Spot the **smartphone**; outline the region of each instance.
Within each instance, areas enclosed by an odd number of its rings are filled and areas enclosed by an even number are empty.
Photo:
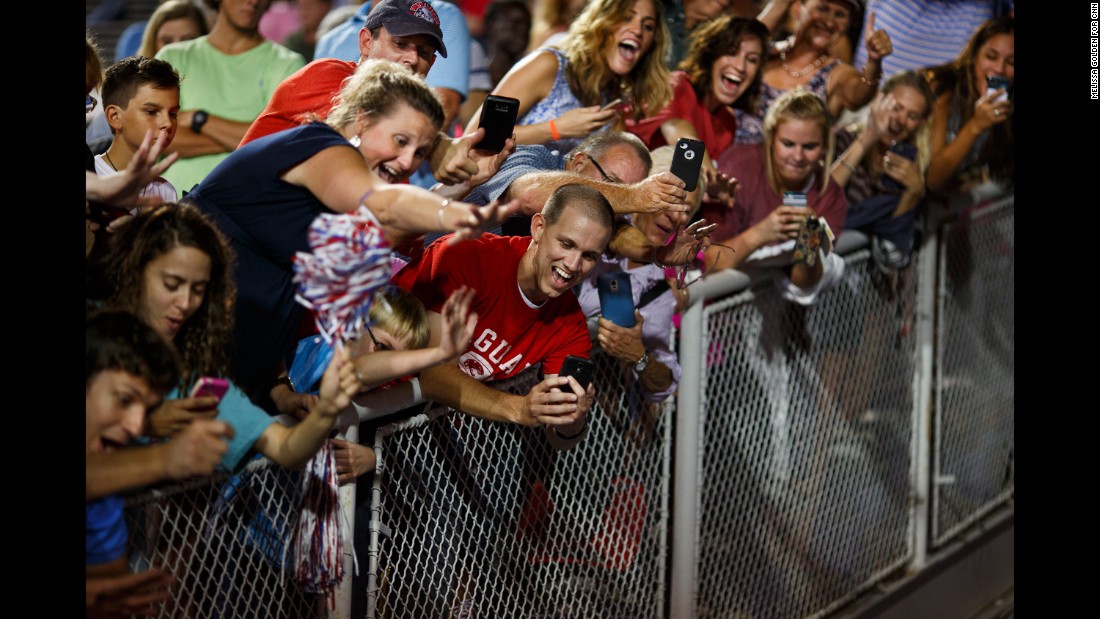
[[[628,274],[620,271],[601,274],[597,279],[597,287],[601,310],[601,315],[617,325],[626,328],[631,328],[635,326],[634,303],[630,278]]]
[[[673,174],[685,182],[687,192],[695,191],[705,151],[703,141],[689,138],[679,138],[676,144],[670,170]]]
[[[622,102],[622,98],[618,98],[604,105],[601,109],[601,111],[605,111],[610,109],[616,106]]]
[[[890,151],[912,161],[917,159],[917,149],[916,145],[909,142],[901,142],[894,140],[890,147]],[[893,178],[885,174],[882,177],[884,186],[895,191],[904,191],[905,187]]]
[[[806,194],[799,192],[791,192],[789,191],[784,193],[782,205],[785,206],[801,208],[807,208],[808,204]]]
[[[484,138],[473,147],[477,149],[498,154],[504,147],[506,140],[512,136],[519,109],[519,99],[490,94],[485,97],[483,104],[478,127],[486,129]]]
[[[1010,86],[1009,82],[1006,78],[998,76],[989,76],[987,79],[987,87],[985,92],[985,96],[999,89],[1003,89],[1005,91],[993,101],[997,102],[1002,101],[1007,99]]]
[[[573,355],[568,355],[564,361],[558,376],[570,376],[574,377],[583,389],[587,390],[592,381],[594,370],[594,363],[589,359]]]
[[[204,376],[197,381],[192,389],[189,397],[215,397],[220,401],[224,396],[228,390],[229,384],[226,379]]]

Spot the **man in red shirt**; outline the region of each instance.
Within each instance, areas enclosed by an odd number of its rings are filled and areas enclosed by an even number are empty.
[[[435,62],[436,54],[447,55],[438,18],[426,3],[414,3],[418,10],[411,10],[409,0],[382,0],[370,11],[365,27],[361,30],[359,42],[361,55],[357,63],[327,57],[315,60],[285,79],[276,89],[267,105],[245,134],[240,144],[314,120],[324,120],[333,106],[345,79],[352,75],[359,64],[369,59],[383,59],[403,64],[423,79]],[[472,146],[483,138],[483,131],[479,131],[462,138],[453,139],[440,131],[440,138],[429,159],[434,177],[446,184],[465,181],[473,186],[485,181],[497,171],[504,159],[515,147],[511,143],[498,155],[472,150]],[[416,170],[407,170],[403,182]]]
[[[481,418],[531,426],[544,425],[549,442],[560,449],[572,448],[587,432],[587,416],[594,394],[594,386],[585,391],[574,378],[557,376],[567,355],[588,358],[591,347],[585,318],[571,289],[584,280],[605,250],[614,226],[614,211],[599,191],[579,184],[568,184],[554,190],[541,213],[532,216],[531,237],[500,237],[485,233],[479,239],[451,245],[443,237],[393,277],[393,282],[421,299],[428,310],[433,343],[439,339],[440,311],[444,301],[456,290],[465,285],[477,291],[470,311],[478,316],[473,339],[457,363],[436,366],[420,373],[420,384],[424,397]],[[539,362],[545,378],[524,396],[505,393],[480,382],[511,377]]]

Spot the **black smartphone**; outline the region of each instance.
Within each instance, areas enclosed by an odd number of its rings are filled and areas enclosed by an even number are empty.
[[[891,145],[889,151],[914,162],[917,157],[917,148],[915,144],[908,142],[900,142],[895,140]],[[883,185],[895,191],[904,191],[905,187],[889,175],[883,174]]]
[[[689,138],[679,138],[676,144],[670,170],[673,174],[684,181],[686,185],[685,189],[689,192],[695,191],[705,151],[703,141]]]
[[[601,310],[601,315],[617,325],[626,328],[631,328],[635,326],[634,306],[630,276],[624,272],[611,272],[602,274],[597,279],[597,287]]]
[[[515,98],[489,94],[485,97],[479,119],[479,128],[485,127],[485,137],[473,147],[491,153],[499,153],[504,147],[506,140],[511,137],[518,116],[519,100]]]
[[[573,355],[568,355],[564,361],[558,376],[573,376],[581,386],[587,390],[592,381],[594,370],[594,362],[588,359]]]

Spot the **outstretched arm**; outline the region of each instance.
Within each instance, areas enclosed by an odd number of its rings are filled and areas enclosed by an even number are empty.
[[[270,424],[255,443],[255,449],[284,468],[300,468],[317,452],[332,429],[341,411],[350,405],[351,399],[359,390],[359,383],[355,376],[346,348],[339,348],[335,353],[322,378],[318,402],[304,420],[290,428],[278,423]]]

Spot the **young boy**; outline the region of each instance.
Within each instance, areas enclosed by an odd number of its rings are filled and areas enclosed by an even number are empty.
[[[166,149],[171,143],[176,133],[180,93],[180,76],[170,64],[164,61],[135,55],[121,60],[107,68],[101,90],[105,116],[113,134],[112,144],[104,154],[95,156],[96,173],[100,176],[108,176],[125,170],[148,130],[167,135]],[[178,198],[176,188],[161,176],[141,190],[141,196],[159,195],[164,202],[175,202]]]

